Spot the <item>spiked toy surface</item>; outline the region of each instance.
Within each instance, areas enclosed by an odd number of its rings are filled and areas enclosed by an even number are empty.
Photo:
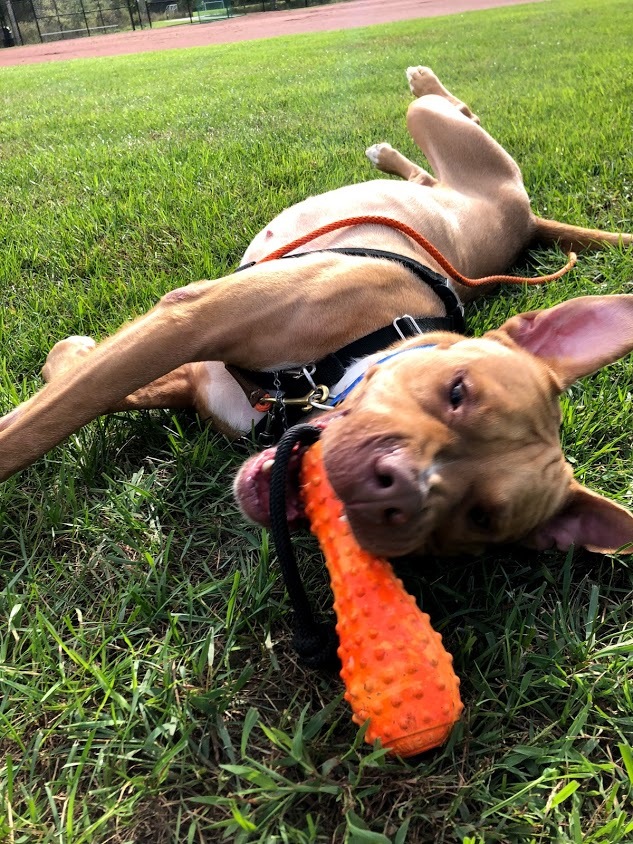
[[[322,459],[321,446],[318,442],[304,453],[301,471],[302,494],[306,513],[324,554],[333,589],[342,677],[346,687],[345,699],[351,704],[354,723],[361,725],[369,718],[366,740],[372,744],[378,738],[392,753],[402,756],[412,756],[440,745],[446,741],[463,708],[459,693],[459,679],[452,668],[452,656],[443,648],[441,635],[432,629],[428,614],[421,612],[412,596],[407,593],[387,560],[370,555],[359,546],[350,529],[341,504],[329,483]]]

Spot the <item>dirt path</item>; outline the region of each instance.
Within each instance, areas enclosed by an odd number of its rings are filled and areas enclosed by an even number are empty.
[[[545,0],[351,0],[344,3],[285,11],[257,13],[206,24],[186,25],[118,33],[19,47],[0,49],[0,66],[125,54],[259,39],[283,35],[345,29],[395,21],[460,13],[475,10]]]

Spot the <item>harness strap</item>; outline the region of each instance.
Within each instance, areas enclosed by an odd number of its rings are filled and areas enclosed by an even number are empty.
[[[349,344],[342,349],[305,368],[313,382],[331,387],[341,379],[353,361],[383,350],[402,339],[407,339],[434,331],[455,331],[451,322],[445,318],[416,318],[405,315],[394,320],[394,324],[384,327]],[[302,370],[295,370],[272,372],[248,370],[227,364],[225,368],[237,381],[254,408],[268,394],[275,392],[279,384],[284,395],[289,398],[298,398],[305,395],[310,389],[311,385]]]

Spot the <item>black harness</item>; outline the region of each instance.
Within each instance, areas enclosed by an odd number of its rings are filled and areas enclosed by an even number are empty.
[[[383,350],[397,341],[436,331],[463,333],[465,328],[463,307],[450,286],[448,279],[409,257],[382,250],[358,248],[333,248],[315,251],[330,252],[351,256],[384,259],[395,262],[408,269],[440,298],[446,311],[445,317],[412,316],[408,314],[397,317],[392,323],[350,343],[316,362],[296,370],[283,370],[272,372],[254,371],[228,365],[227,369],[239,383],[253,406],[266,395],[293,400],[305,396],[317,384],[330,388],[340,380],[354,361]],[[295,405],[284,405],[278,401],[271,405],[271,410],[254,430],[260,445],[268,445],[277,441],[286,429],[304,418],[305,410]],[[238,267],[237,272],[253,266],[255,262]],[[315,252],[283,256],[291,259]]]

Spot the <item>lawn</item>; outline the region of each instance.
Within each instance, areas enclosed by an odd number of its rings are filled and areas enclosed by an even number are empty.
[[[211,433],[191,415],[153,412],[100,419],[2,486],[0,509],[0,841],[13,842],[340,842],[482,844],[492,842],[633,842],[633,574],[624,557],[507,552],[447,562],[428,559],[402,572],[408,585],[442,632],[462,680],[465,714],[445,748],[407,763],[364,745],[349,717],[338,678],[300,668],[289,647],[288,608],[267,534],[242,522],[230,497],[230,477],[247,450]],[[232,271],[252,236],[279,210],[307,195],[372,176],[362,151],[384,139],[415,156],[402,119],[409,99],[402,69],[418,61],[433,66],[520,163],[537,213],[578,224],[630,231],[633,227],[633,51],[633,6],[626,0],[556,0],[526,6],[328,34],[134,56],[15,67],[2,70],[0,144],[3,200],[0,205],[0,411],[5,412],[41,386],[39,370],[52,343],[71,333],[103,337],[176,285]],[[580,480],[632,507],[632,357],[572,388],[564,398],[563,444]],[[633,292],[632,252],[614,248],[581,258],[578,269],[551,288],[505,290],[469,309],[469,327],[477,334],[513,314],[587,293]],[[312,540],[300,538],[302,561],[316,602],[327,611],[330,590]],[[516,271],[556,269],[563,256],[553,249],[529,256]]]

